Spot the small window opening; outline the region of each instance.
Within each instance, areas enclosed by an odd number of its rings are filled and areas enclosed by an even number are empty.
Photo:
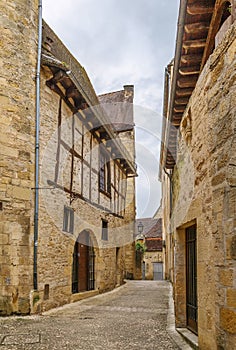
[[[108,222],[104,220],[102,220],[102,240],[107,241],[108,241]]]
[[[74,210],[71,208],[64,206],[64,210],[63,227],[63,231],[70,233],[73,233],[74,231]]]
[[[44,287],[44,300],[48,300],[49,298],[49,284],[45,284]]]

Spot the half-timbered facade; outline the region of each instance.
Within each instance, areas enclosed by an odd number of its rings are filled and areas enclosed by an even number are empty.
[[[134,270],[134,249],[133,238],[134,234],[135,200],[134,187],[129,186],[136,175],[134,159],[134,138],[129,138],[132,144],[131,148],[125,146],[115,129],[105,109],[100,102],[84,69],[71,54],[47,24],[43,21],[43,30],[40,81],[40,126],[39,143],[35,145],[34,121],[35,105],[35,88],[33,78],[24,86],[25,96],[21,98],[21,90],[17,90],[20,99],[18,116],[13,114],[15,88],[19,80],[19,86],[23,86],[19,76],[25,68],[27,74],[34,71],[37,50],[35,45],[26,50],[24,60],[25,65],[16,72],[11,65],[11,73],[16,82],[8,89],[9,104],[3,108],[3,116],[13,123],[3,122],[3,129],[8,137],[1,139],[1,146],[4,152],[1,157],[1,170],[6,174],[4,187],[0,197],[1,207],[1,252],[0,314],[39,312],[94,294],[109,290],[123,283],[124,278],[132,278]],[[9,9],[5,9],[4,16],[6,24],[5,47],[17,49],[21,32],[15,29],[15,37],[10,38],[7,29],[13,25],[9,16]],[[35,187],[34,177],[35,149],[39,150],[39,185]],[[37,21],[34,16],[34,21],[27,26],[28,36],[36,37],[35,30]],[[17,20],[20,24],[31,5],[24,3],[20,9],[21,15]],[[133,88],[131,88],[129,104],[129,118],[133,119]],[[38,207],[36,211],[34,201],[36,191],[38,195]],[[24,121],[25,114],[23,110],[26,105],[28,120]],[[11,78],[5,76],[6,83]],[[15,40],[9,47],[10,40]],[[10,138],[14,135],[15,142]],[[130,131],[133,133],[133,123]]]

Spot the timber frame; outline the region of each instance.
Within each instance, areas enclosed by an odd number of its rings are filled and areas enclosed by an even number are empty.
[[[50,70],[52,76],[47,82],[47,86],[60,96],[70,109],[73,114],[77,116],[96,138],[103,142],[105,146],[115,159],[119,160],[121,166],[128,177],[137,176],[135,163],[130,159],[130,155],[121,142],[114,131],[111,123],[105,112],[101,106],[91,83],[84,69],[79,63],[71,54],[60,40],[47,24],[43,21],[43,37],[42,56],[41,63]]]
[[[177,139],[178,131],[182,118],[184,112],[187,106],[200,74],[203,69],[205,64],[215,47],[215,37],[221,26],[229,16],[232,24],[235,20],[235,14],[236,4],[235,0],[180,0],[180,6],[175,54],[173,66],[173,75],[170,89],[171,93],[168,99],[169,79],[169,73],[167,70],[165,85],[164,109],[163,118],[161,160],[160,161],[161,167],[168,169],[173,169],[175,165],[177,150]]]
[[[55,171],[52,179],[47,180],[48,184],[67,193],[70,200],[70,205],[76,199],[81,199],[90,204],[106,212],[118,217],[124,217],[126,194],[126,185],[122,182],[125,178],[137,176],[135,163],[131,156],[122,143],[113,125],[99,101],[85,70],[71,54],[60,40],[47,24],[43,21],[43,40],[41,64],[46,74],[46,83],[47,87],[59,96],[57,123],[58,128],[57,133],[57,146],[55,166]],[[113,181],[110,181],[109,190],[102,191],[99,185],[100,179],[100,168],[93,161],[92,156],[94,147],[98,147],[99,151],[98,158],[102,153],[107,155],[108,162],[114,163],[111,169],[113,176]],[[64,103],[71,112],[71,146],[63,136],[63,120],[65,122],[62,111]],[[65,169],[70,169],[66,184],[61,182],[60,173],[60,154],[65,150],[67,151],[70,159]],[[94,178],[98,179],[97,197],[95,200],[92,195],[92,183]],[[89,172],[88,181],[88,193],[84,193],[84,169]],[[76,165],[80,164],[80,186],[76,186]],[[89,144],[89,149],[85,150],[85,137]],[[101,198],[102,195],[107,197],[106,206]],[[80,131],[78,125],[82,126]]]

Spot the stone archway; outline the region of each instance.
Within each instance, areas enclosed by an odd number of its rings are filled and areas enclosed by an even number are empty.
[[[73,254],[72,273],[72,293],[84,292],[96,289],[95,288],[95,257],[94,242],[91,233],[85,230],[79,234],[79,235],[75,243],[74,248]]]

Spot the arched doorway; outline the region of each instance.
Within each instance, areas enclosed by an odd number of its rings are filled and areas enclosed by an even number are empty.
[[[95,273],[94,269],[95,263],[95,255],[93,243],[90,235],[88,231],[83,231],[78,237],[76,243],[75,241],[73,256],[72,279],[72,293],[84,292],[85,291],[94,290],[95,286]]]

